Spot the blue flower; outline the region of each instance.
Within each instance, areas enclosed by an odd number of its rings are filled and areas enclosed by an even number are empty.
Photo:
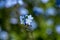
[[[56,31],[59,35],[60,33],[60,25],[56,25]]]
[[[21,24],[31,25],[31,23],[33,19],[34,18],[30,15],[26,15],[28,16],[20,16],[20,20]],[[26,17],[27,17],[27,18],[26,19]]]
[[[25,24],[24,21],[25,17],[24,16],[20,16],[20,22],[21,24]]]
[[[20,8],[19,11],[20,15],[27,15],[28,14],[28,10],[24,8]]]
[[[15,5],[16,3],[17,5],[17,0],[6,0],[6,2],[5,7],[8,8],[9,8]]]
[[[42,3],[48,3],[50,1],[48,0],[41,0]]]
[[[24,4],[23,0],[18,0],[18,2],[21,6],[22,5]]]
[[[35,30],[37,27],[37,23],[33,20],[30,25],[31,25],[31,30]]]
[[[47,28],[49,29],[46,29],[46,32],[49,36],[52,32],[52,29],[51,28]]]
[[[29,14],[27,19],[26,17],[26,24],[31,25],[32,19],[33,21],[33,17],[30,15]]]
[[[33,18],[31,14],[30,16],[29,14],[28,19],[33,20]]]
[[[53,19],[48,19],[47,22],[48,27],[49,26],[53,25],[54,22]]]
[[[0,34],[0,39],[5,40],[9,39],[8,38],[8,33],[5,31],[1,31]]]
[[[56,11],[55,8],[51,7],[46,10],[46,15],[49,16],[55,16],[56,15]]]
[[[0,9],[4,7],[5,3],[5,1],[0,1]]]
[[[15,18],[11,18],[10,21],[11,24],[17,24],[18,22],[19,21]]]
[[[56,0],[56,4],[59,8],[60,6],[60,0]]]
[[[26,24],[29,25],[31,24],[32,20],[28,19],[26,19]]]
[[[37,15],[38,16],[39,15],[44,13],[44,12],[43,8],[38,7],[34,7],[33,10],[36,16]]]

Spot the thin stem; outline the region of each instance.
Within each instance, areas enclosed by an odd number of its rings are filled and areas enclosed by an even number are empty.
[[[25,28],[27,36],[27,40],[34,40],[33,35],[33,30],[32,32],[30,28],[29,27],[31,26],[26,26]]]

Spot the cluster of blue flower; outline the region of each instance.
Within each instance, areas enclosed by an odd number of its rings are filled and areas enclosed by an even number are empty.
[[[56,0],[56,6],[60,8],[60,0]]]
[[[35,27],[36,29],[36,25],[37,26],[35,21],[33,19],[32,15],[28,15],[28,13],[29,13],[27,9],[23,7],[22,7],[20,8],[19,9],[20,18],[20,22],[21,24],[32,25],[34,29]],[[48,16],[55,16],[56,14],[56,9],[53,7],[48,7],[45,11],[42,7],[34,6],[32,9],[35,15],[38,16],[41,14]],[[4,0],[6,1],[3,0],[1,1],[0,2],[0,8],[6,7],[7,8],[13,7],[14,5],[19,4],[21,6],[25,4],[23,0]],[[18,20],[15,18],[11,18],[10,22],[13,24],[17,24]],[[42,3],[47,4],[49,1],[50,0],[40,0]],[[60,1],[58,0],[56,0],[57,7],[58,6],[60,6]],[[49,26],[49,22],[51,26],[51,24],[52,24],[51,20],[47,22]]]
[[[45,10],[42,8],[38,7],[34,7],[33,10],[33,11],[35,14],[37,16],[41,14],[48,16],[55,16],[56,14],[56,9],[54,7],[50,7]]]
[[[24,8],[20,9],[19,13],[20,11],[20,23],[22,24],[31,26],[32,31],[33,30],[37,27],[36,23],[33,19],[32,15],[28,15],[28,10]]]
[[[7,7],[5,8],[9,8],[17,4],[23,5],[24,4],[23,0],[1,0],[0,3],[0,8]]]
[[[0,8],[4,7],[4,6],[8,8],[17,4],[17,3],[21,5],[25,4],[24,3],[24,1],[22,0],[0,0]],[[51,0],[41,0],[39,1],[45,4],[49,2]],[[59,8],[60,6],[60,0],[56,0],[56,4]]]
[[[50,7],[46,9],[46,11],[44,11],[44,9],[40,7],[36,7],[35,6],[33,7],[33,11],[35,13],[35,15],[45,14],[46,16],[49,16],[49,15],[51,16],[51,15],[55,16],[56,15],[56,9],[54,7]],[[0,8],[6,7],[6,8],[9,8],[17,4],[24,5],[24,1],[23,0],[5,0],[5,1],[0,1]],[[25,9],[24,8],[20,8],[20,9],[22,13],[20,13],[22,15],[22,14],[27,14],[29,12]],[[45,3],[48,3],[49,2],[49,0],[40,0],[43,3],[45,4]],[[56,2],[57,5],[59,5],[60,2],[58,0]],[[23,11],[23,12],[22,11]],[[26,11],[26,12],[25,11]],[[25,13],[24,13],[25,12]]]
[[[0,40],[8,40],[8,36],[9,38],[8,33],[8,32],[2,30],[0,26]]]

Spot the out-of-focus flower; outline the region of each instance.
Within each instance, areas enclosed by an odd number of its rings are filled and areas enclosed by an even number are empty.
[[[28,10],[24,8],[20,8],[19,11],[20,15],[27,15],[28,14]]]
[[[19,21],[15,18],[11,18],[10,21],[11,24],[17,24],[18,22]]]
[[[18,2],[20,5],[24,5],[24,4],[23,0],[18,0]]]
[[[56,11],[55,8],[51,7],[52,8],[48,8],[46,11],[46,15],[49,16],[55,16],[56,15]]]
[[[46,22],[48,26],[54,25],[52,24],[54,23],[53,19],[48,19]]]
[[[31,23],[31,30],[33,30],[37,28],[37,23],[33,20]]]
[[[56,27],[56,31],[59,35],[60,33],[60,25],[57,25]]]
[[[12,0],[12,5],[16,5],[17,4],[17,0]]]
[[[8,8],[9,8],[15,5],[16,3],[17,5],[17,0],[6,0],[5,7]]]
[[[23,24],[24,24],[24,16],[20,16],[20,23]]]
[[[35,14],[35,15],[39,15],[44,13],[44,12],[43,8],[38,7],[34,7],[33,10]]]
[[[8,33],[5,31],[1,31],[0,34],[0,39],[3,40],[7,40],[8,38]]]
[[[59,7],[60,7],[60,0],[56,0],[56,6]]]
[[[48,3],[50,1],[48,0],[41,0],[42,3]]]
[[[5,1],[0,1],[0,9],[4,7],[5,5]]]
[[[52,34],[52,30],[53,29],[49,28],[47,30],[46,28],[46,32],[48,35]]]

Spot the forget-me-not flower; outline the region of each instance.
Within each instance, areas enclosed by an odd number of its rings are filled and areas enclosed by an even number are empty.
[[[27,15],[28,14],[28,10],[24,8],[20,8],[19,10],[19,14],[22,15]]]
[[[28,18],[26,20],[26,24],[30,25],[33,19],[34,18],[30,15],[28,15]]]
[[[0,39],[5,40],[9,39],[8,38],[8,33],[5,31],[1,31],[0,34]]]
[[[56,31],[59,35],[60,33],[60,25],[56,25]]]
[[[23,0],[18,0],[18,2],[20,5],[24,5],[24,4]]]
[[[53,19],[48,19],[46,22],[48,26],[54,25],[52,24],[54,23]]]
[[[0,1],[0,8],[3,8],[5,5],[5,1]]]
[[[17,0],[6,0],[5,7],[8,8],[9,8],[17,4]]]
[[[49,16],[55,16],[56,15],[56,11],[55,8],[51,7],[46,10],[46,15]]]
[[[39,7],[34,7],[33,10],[35,14],[35,15],[39,15],[44,13],[44,12],[43,8]]]
[[[18,19],[14,18],[11,18],[10,21],[11,24],[17,24],[18,23]]]

